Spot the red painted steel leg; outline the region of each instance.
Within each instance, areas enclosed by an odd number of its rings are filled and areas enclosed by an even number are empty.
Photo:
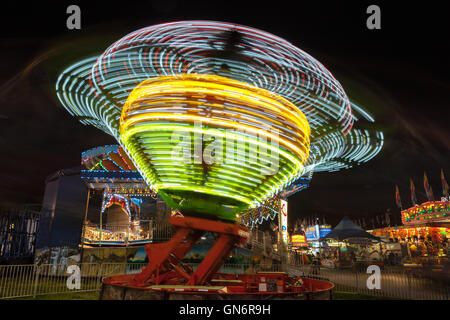
[[[142,272],[134,277],[133,285],[138,286],[145,286],[149,284],[176,283],[181,284],[187,282],[192,285],[200,285],[208,283],[211,277],[220,267],[233,248],[237,243],[246,241],[248,237],[248,230],[244,227],[235,224],[195,218],[189,217],[171,217],[170,223],[178,228],[172,239],[164,243],[147,245],[145,249],[149,258],[149,264],[144,268]],[[220,235],[202,262],[193,274],[190,268],[183,266],[181,260],[192,248],[205,231],[219,233]]]
[[[202,285],[209,281],[212,275],[218,271],[225,260],[233,248],[240,240],[238,237],[233,236],[225,234],[221,234],[213,246],[200,264],[197,269],[192,276],[189,283],[192,285]]]
[[[193,247],[200,237],[203,232],[196,232],[187,228],[179,228],[176,232],[172,239],[167,242],[158,244],[152,244],[146,245],[145,249],[149,258],[149,264],[134,278],[135,284],[144,284],[148,282],[157,269],[158,273],[170,271],[171,268],[168,262],[172,260],[170,256],[172,254],[180,261],[188,251]],[[188,238],[186,242],[182,241]],[[159,278],[156,282],[159,284]]]

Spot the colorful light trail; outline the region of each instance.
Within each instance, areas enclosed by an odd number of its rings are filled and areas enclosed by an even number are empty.
[[[261,30],[233,24],[208,21],[180,21],[152,26],[138,30],[124,37],[112,45],[101,55],[78,62],[62,72],[56,84],[58,98],[68,111],[83,123],[95,126],[116,138],[122,146],[149,186],[163,196],[170,206],[185,212],[212,213],[222,219],[234,220],[236,213],[259,206],[267,199],[275,196],[299,179],[318,171],[336,171],[368,161],[381,151],[384,139],[382,132],[372,129],[358,128],[358,121],[374,122],[373,118],[361,108],[351,103],[341,85],[320,62],[285,40]],[[260,154],[248,163],[211,165],[203,162],[191,164],[182,163],[172,157],[174,134],[182,135],[182,131],[189,133],[189,138],[212,136],[225,140],[231,136],[242,145],[245,152],[264,148],[271,150],[268,163],[278,162],[278,170],[273,175],[261,174],[264,165]],[[202,150],[208,147],[202,142]]]

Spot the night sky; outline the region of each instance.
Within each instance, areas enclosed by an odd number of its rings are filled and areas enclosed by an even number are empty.
[[[313,1],[270,1],[249,2],[243,5],[244,1],[208,1],[202,2],[165,0],[140,2],[126,1],[119,3],[97,0],[95,5],[76,1],[2,4],[1,18],[0,89],[0,206],[14,206],[30,203],[41,203],[47,176],[60,169],[79,165],[81,152],[96,146],[115,143],[114,139],[95,128],[84,126],[68,114],[57,101],[54,86],[58,73],[77,60],[100,53],[116,40],[137,29],[158,23],[188,19],[216,20],[241,24],[265,30],[288,40],[323,63],[341,83],[350,99],[362,106],[375,117],[377,125],[385,134],[385,146],[376,158],[362,166],[335,173],[318,173],[314,175],[310,188],[289,198],[290,223],[300,216],[317,215],[334,224],[343,216],[371,216],[382,213],[389,208],[398,215],[394,200],[394,186],[398,183],[404,207],[410,205],[409,178],[414,178],[419,203],[426,200],[422,175],[426,171],[436,199],[442,195],[440,176],[441,167],[450,178],[450,143],[448,125],[448,95],[450,91],[448,37],[450,29],[446,10],[433,2],[427,2],[427,7],[409,2],[393,3],[376,1]],[[68,30],[66,26],[66,7],[71,4],[79,4],[82,14],[82,30]],[[366,25],[366,9],[372,3],[381,7],[382,30],[367,30]]]

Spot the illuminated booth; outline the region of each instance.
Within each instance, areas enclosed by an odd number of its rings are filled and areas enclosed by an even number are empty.
[[[450,223],[450,202],[446,200],[442,201],[429,201],[402,211],[401,213],[402,219],[402,223],[405,225],[417,225],[423,223],[439,222],[444,223]]]
[[[401,252],[402,256],[407,257],[415,261],[420,262],[426,261],[431,259],[435,263],[439,264],[448,257],[450,234],[450,202],[444,198],[442,201],[429,201],[401,211],[403,225],[399,226],[376,229],[370,231],[373,235],[384,237],[389,243],[398,243],[401,247]]]
[[[301,263],[308,263],[310,262],[307,256],[309,250],[309,246],[306,239],[305,233],[302,231],[297,231],[290,235],[289,240],[290,255],[289,256],[290,262],[294,264]]]
[[[91,149],[82,153],[82,164],[81,177],[87,186],[89,195],[96,191],[101,193],[101,205],[97,213],[98,220],[95,213],[87,216],[90,196],[86,204],[86,212],[82,240],[83,246],[115,246],[140,245],[152,242],[152,228],[151,221],[147,219],[141,219],[141,207],[144,201],[157,203],[157,195],[148,187],[132,162],[120,146],[116,145],[108,145]]]
[[[326,245],[326,241],[321,240],[320,242],[319,239],[323,238],[329,234],[331,230],[331,225],[321,225],[317,224],[306,228],[306,229],[305,233],[307,241],[315,253],[316,252],[320,251],[320,248]]]
[[[326,263],[333,267],[343,267],[362,266],[376,263],[373,259],[368,259],[363,255],[360,254],[365,248],[380,245],[382,239],[364,230],[353,222],[349,217],[345,216],[331,231],[327,230],[327,235],[318,238],[318,242],[326,242],[324,247],[319,247],[320,249],[325,248],[324,252],[323,252],[326,257]]]

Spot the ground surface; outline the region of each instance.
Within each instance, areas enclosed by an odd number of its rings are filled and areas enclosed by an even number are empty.
[[[30,297],[25,297],[14,299],[15,300],[98,300],[99,296],[98,292],[83,292],[81,293],[68,293],[48,295],[41,295],[34,297],[36,298]],[[349,292],[335,291],[333,295],[333,300],[392,300],[389,298],[378,296],[374,296],[357,294]]]

